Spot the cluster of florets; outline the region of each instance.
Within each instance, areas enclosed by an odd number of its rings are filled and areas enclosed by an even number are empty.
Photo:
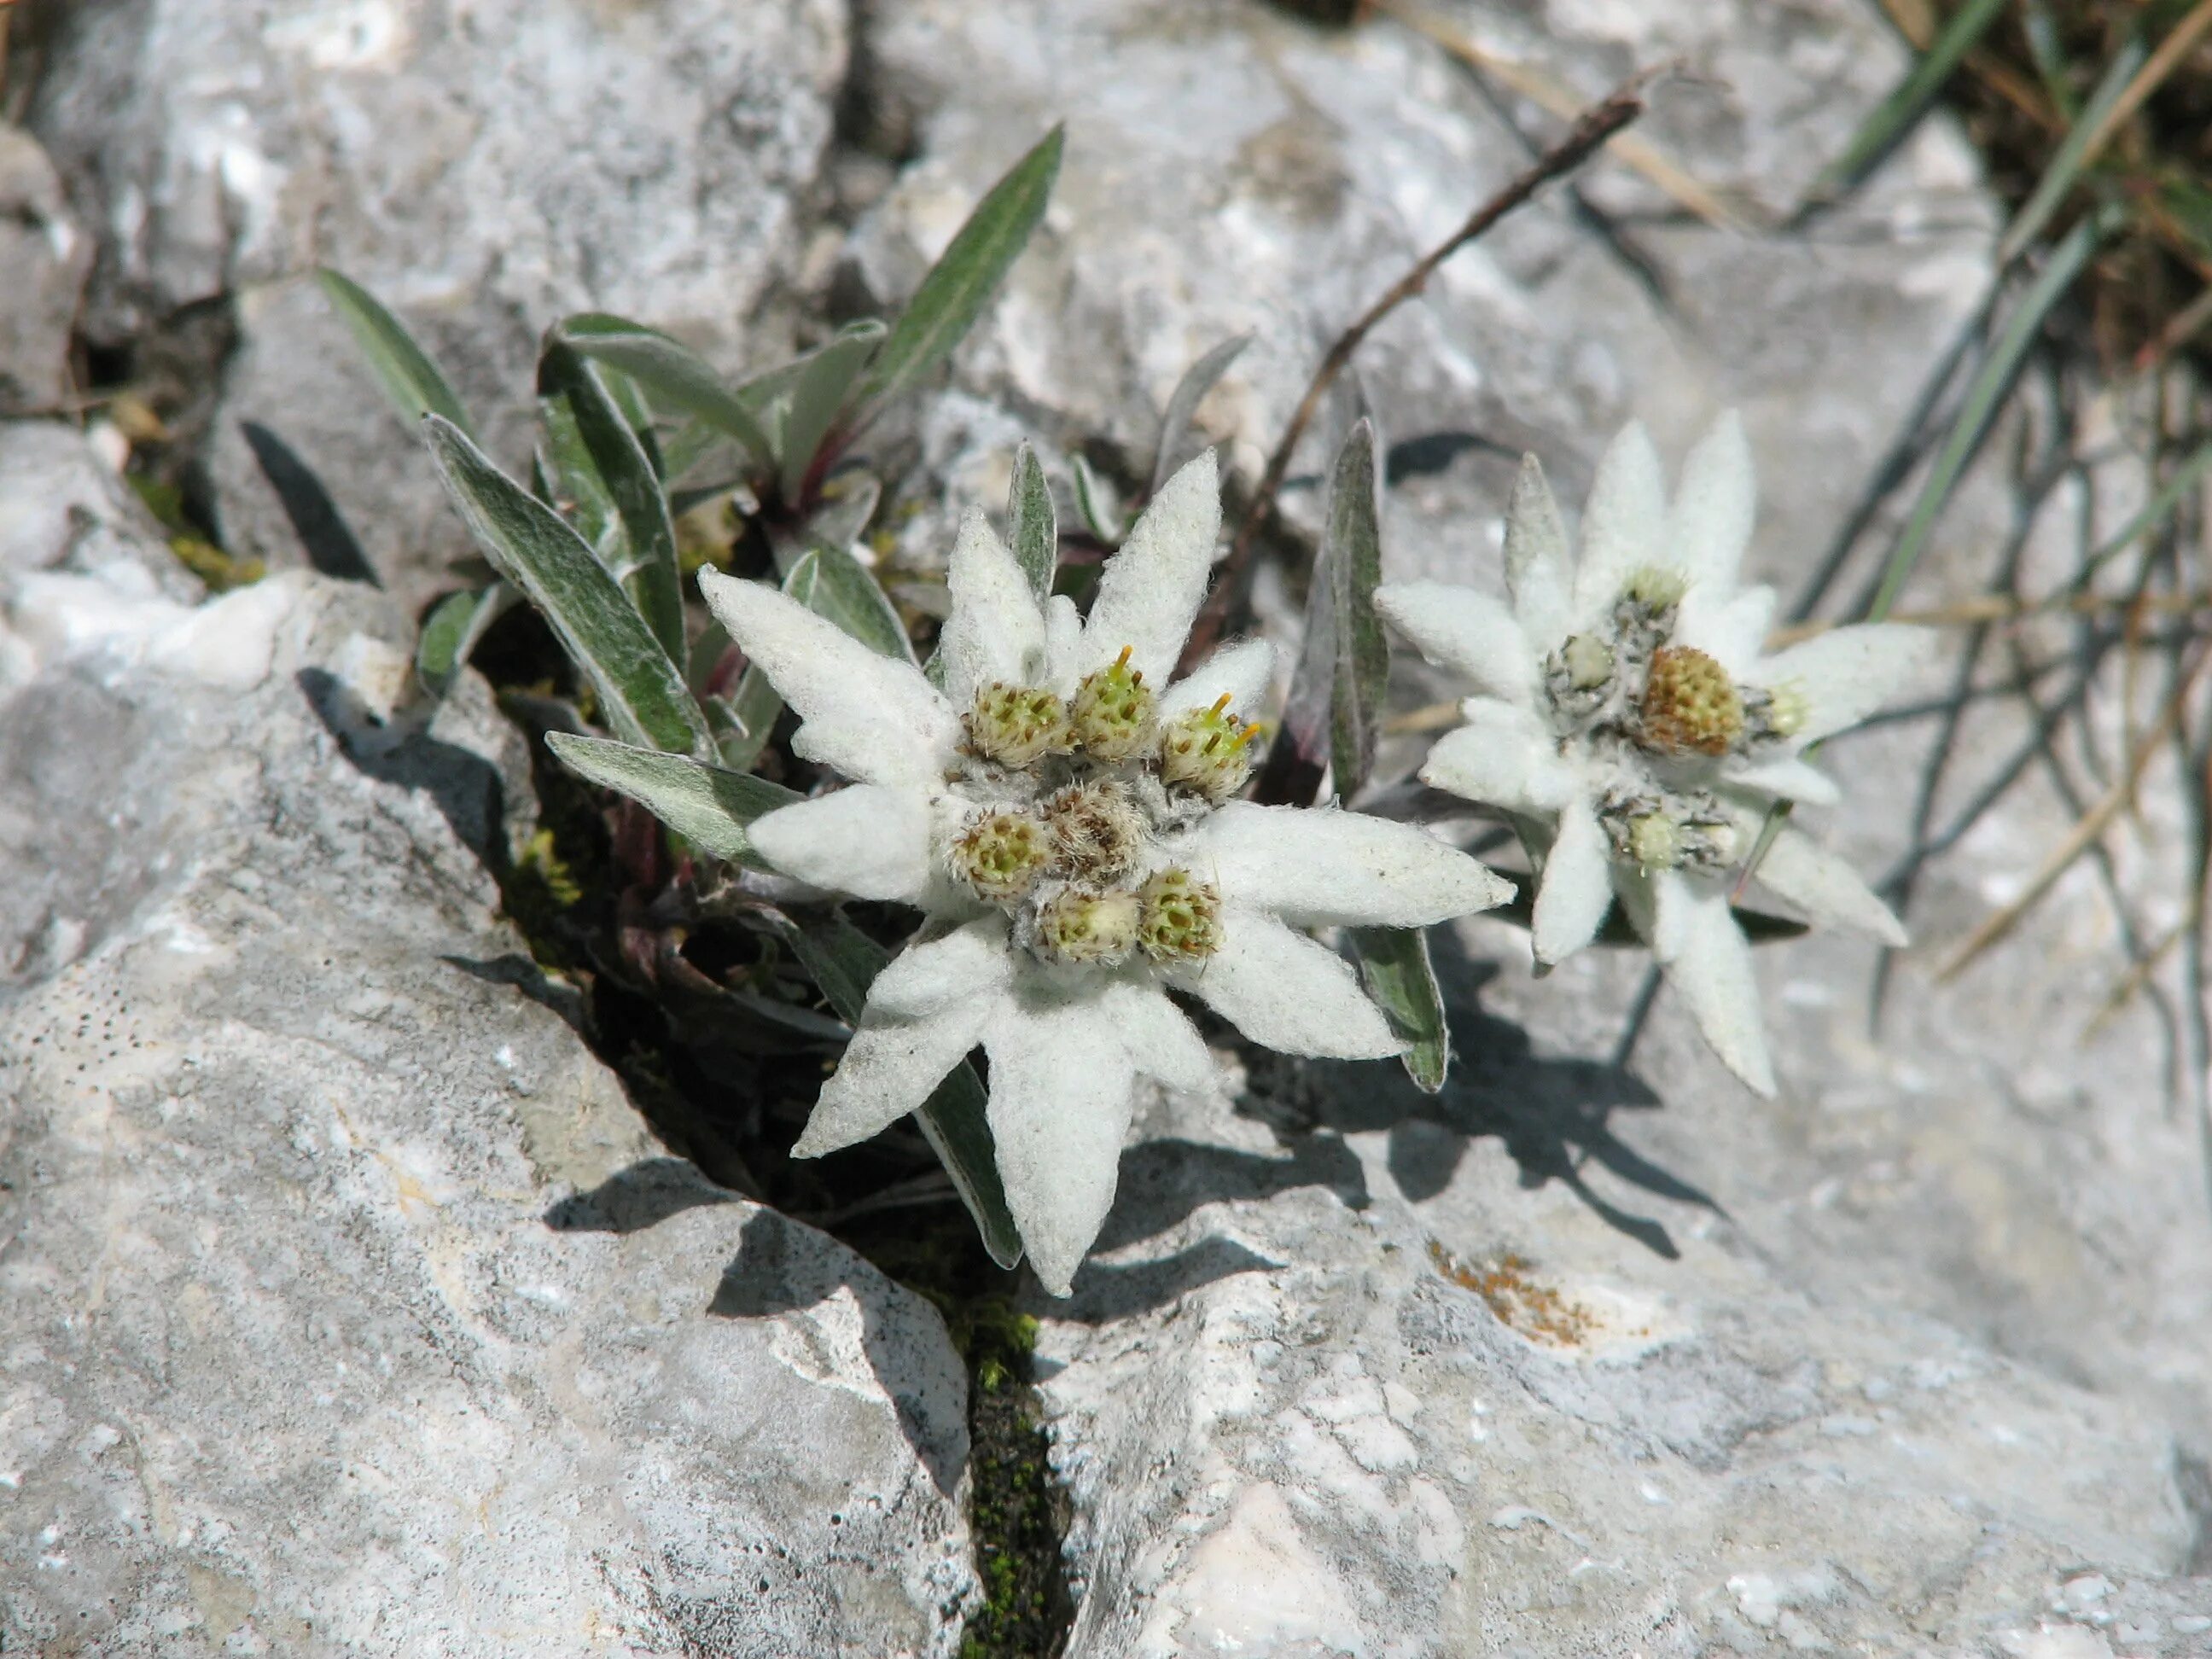
[[[1137,954],[1158,965],[1204,959],[1218,947],[1219,892],[1189,870],[1166,861],[1162,840],[1189,829],[1242,788],[1251,771],[1259,727],[1229,712],[1226,694],[1210,707],[1158,720],[1156,697],[1126,647],[1115,661],[1085,677],[1069,699],[1046,689],[994,683],[980,688],[964,720],[965,793],[988,802],[951,842],[946,858],[952,872],[980,898],[1007,912],[1016,942],[1047,963],[1112,965]]]
[[[1711,654],[1673,641],[1674,622],[1686,586],[1676,572],[1651,567],[1632,573],[1601,629],[1570,635],[1546,659],[1543,679],[1554,729],[1562,738],[1578,738],[1615,763],[1620,780],[1598,802],[1598,815],[1616,859],[1645,870],[1724,866],[1737,851],[1729,817],[1709,787],[1717,763],[1732,757],[1755,760],[1778,749],[1804,724],[1804,700],[1792,690],[1740,685]]]

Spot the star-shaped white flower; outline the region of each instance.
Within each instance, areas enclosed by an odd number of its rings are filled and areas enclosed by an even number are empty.
[[[827,889],[922,909],[922,930],[874,983],[863,1019],[794,1152],[816,1156],[863,1140],[922,1104],[941,1079],[977,1045],[988,1054],[988,1120],[1010,1209],[1041,1280],[1062,1295],[1110,1206],[1139,1078],[1195,1091],[1214,1073],[1206,1047],[1167,989],[1196,994],[1254,1041],[1291,1054],[1355,1058],[1389,1056],[1404,1047],[1344,959],[1300,930],[1333,925],[1422,926],[1498,903],[1511,890],[1484,866],[1420,829],[1342,811],[1267,807],[1233,799],[1251,769],[1249,711],[1269,684],[1272,648],[1259,641],[1227,646],[1182,682],[1169,682],[1207,581],[1220,520],[1217,472],[1209,451],[1170,479],[1106,566],[1086,622],[1064,596],[1040,605],[1021,568],[979,512],[969,514],[951,559],[941,691],[910,664],[876,654],[773,587],[702,572],[702,586],[717,618],[801,717],[793,750],[852,780],[851,786],[763,816],[748,831],[757,854],[784,873]]]
[[[1640,424],[1625,428],[1600,461],[1574,557],[1540,465],[1527,457],[1508,512],[1504,553],[1510,605],[1470,588],[1430,582],[1388,585],[1376,593],[1382,613],[1433,663],[1467,676],[1480,691],[1462,705],[1466,723],[1436,744],[1420,773],[1424,781],[1509,813],[1541,863],[1533,946],[1539,963],[1554,964],[1590,941],[1614,896],[1720,1057],[1759,1094],[1774,1091],[1748,946],[1728,906],[1732,881],[1775,798],[1826,805],[1838,798],[1833,781],[1801,758],[1805,745],[1864,720],[1923,663],[1933,640],[1928,631],[1887,623],[1838,628],[1767,657],[1763,648],[1776,605],[1771,588],[1738,586],[1755,507],[1753,464],[1739,420],[1729,414],[1692,451],[1670,507],[1656,452]],[[1902,945],[1901,924],[1856,873],[1796,829],[1785,827],[1759,866],[1759,880],[1812,917]]]

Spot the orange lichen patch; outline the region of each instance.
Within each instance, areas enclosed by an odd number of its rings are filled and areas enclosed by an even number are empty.
[[[1553,1347],[1571,1348],[1583,1345],[1591,1335],[1598,1318],[1583,1303],[1570,1300],[1533,1276],[1533,1264],[1517,1254],[1509,1253],[1474,1267],[1460,1261],[1439,1243],[1431,1239],[1429,1248],[1431,1261],[1442,1277],[1480,1296],[1496,1318],[1525,1338]]]

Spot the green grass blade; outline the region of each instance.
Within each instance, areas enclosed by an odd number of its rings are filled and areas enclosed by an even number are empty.
[[[585,532],[680,672],[686,669],[688,648],[677,540],[659,474],[633,427],[591,363],[566,344],[550,342],[539,364],[539,390],[567,409],[566,437],[554,450],[562,488],[582,489],[603,501],[608,518],[599,537]]]
[[[971,1063],[963,1060],[915,1114],[917,1124],[940,1161],[974,1220],[985,1249],[1000,1267],[1012,1269],[1024,1252],[995,1164],[995,1147],[988,1123],[986,1091]],[[788,935],[794,951],[836,1011],[849,1024],[858,1025],[872,980],[890,960],[890,953],[854,927],[842,914],[834,913]]]
[[[2139,36],[2123,43],[2032,191],[2002,237],[1997,256],[2000,267],[2008,264],[2038,239],[2079,182],[2089,147],[2104,125],[2105,117],[2124,94],[2148,53]]]
[[[1060,166],[1064,133],[1057,125],[986,194],[920,286],[877,355],[858,399],[871,414],[910,386],[948,356],[976,321],[1042,219]]]
[[[449,495],[485,556],[538,609],[595,690],[608,721],[618,736],[633,744],[674,753],[708,753],[709,740],[705,719],[675,665],[592,551],[564,520],[502,474],[459,428],[434,414],[423,417],[426,438]]]
[[[1333,471],[1321,562],[1334,588],[1330,745],[1334,790],[1341,799],[1352,799],[1367,781],[1376,753],[1389,660],[1389,644],[1374,604],[1375,591],[1381,580],[1378,472],[1373,423],[1362,418],[1340,449]]]
[[[1449,1030],[1430,956],[1426,929],[1370,927],[1346,930],[1346,938],[1358,961],[1362,982],[1370,997],[1382,1008],[1396,1034],[1410,1044],[1401,1058],[1410,1079],[1424,1093],[1437,1094],[1445,1083],[1450,1053]]]
[[[915,661],[912,645],[893,605],[872,574],[848,552],[818,543],[799,555],[783,585],[790,596],[880,654]]]
[[[497,580],[479,589],[453,593],[440,601],[425,620],[418,638],[415,660],[417,680],[432,700],[441,700],[449,691],[485,632],[520,597],[513,585]]]
[[[1868,116],[1840,156],[1821,173],[1812,188],[1815,198],[1832,197],[1859,183],[1881,158],[1915,126],[1959,64],[1996,21],[2008,0],[1966,0],[1895,89]]]
[[[800,506],[817,456],[860,374],[883,343],[887,332],[883,323],[870,319],[847,325],[831,340],[805,357],[791,388],[789,404],[783,421],[779,481],[782,500],[789,507]]]
[[[564,319],[555,331],[559,338],[581,354],[634,379],[666,409],[699,420],[745,448],[757,464],[773,464],[773,448],[755,414],[702,357],[670,337],[623,319],[602,313],[580,313]]]
[[[763,779],[703,763],[690,757],[599,738],[556,732],[546,734],[547,745],[563,764],[580,777],[637,800],[690,843],[720,859],[759,866],[744,831],[750,823],[764,814],[802,799],[796,793]]]
[[[1009,497],[1009,514],[1012,552],[1041,605],[1050,596],[1058,562],[1058,531],[1056,510],[1048,483],[1032,446],[1025,441],[1018,447]]]
[[[363,289],[335,270],[322,268],[317,270],[318,283],[353,337],[394,408],[412,425],[425,414],[436,414],[471,436],[474,429],[464,406],[439,368],[391,313]]]

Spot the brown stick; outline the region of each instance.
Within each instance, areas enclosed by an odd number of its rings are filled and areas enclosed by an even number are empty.
[[[1643,113],[1642,89],[1658,70],[1642,71],[1581,114],[1566,137],[1474,212],[1452,235],[1419,259],[1335,341],[1316,371],[1272,455],[1223,565],[1212,594],[1195,623],[1183,659],[1188,665],[1218,642],[1243,581],[1259,532],[1271,514],[1296,447],[1312,422],[1328,391],[1370,332],[1397,307],[1420,293],[1442,263],[1533,198],[1545,184],[1578,167],[1610,138]]]

